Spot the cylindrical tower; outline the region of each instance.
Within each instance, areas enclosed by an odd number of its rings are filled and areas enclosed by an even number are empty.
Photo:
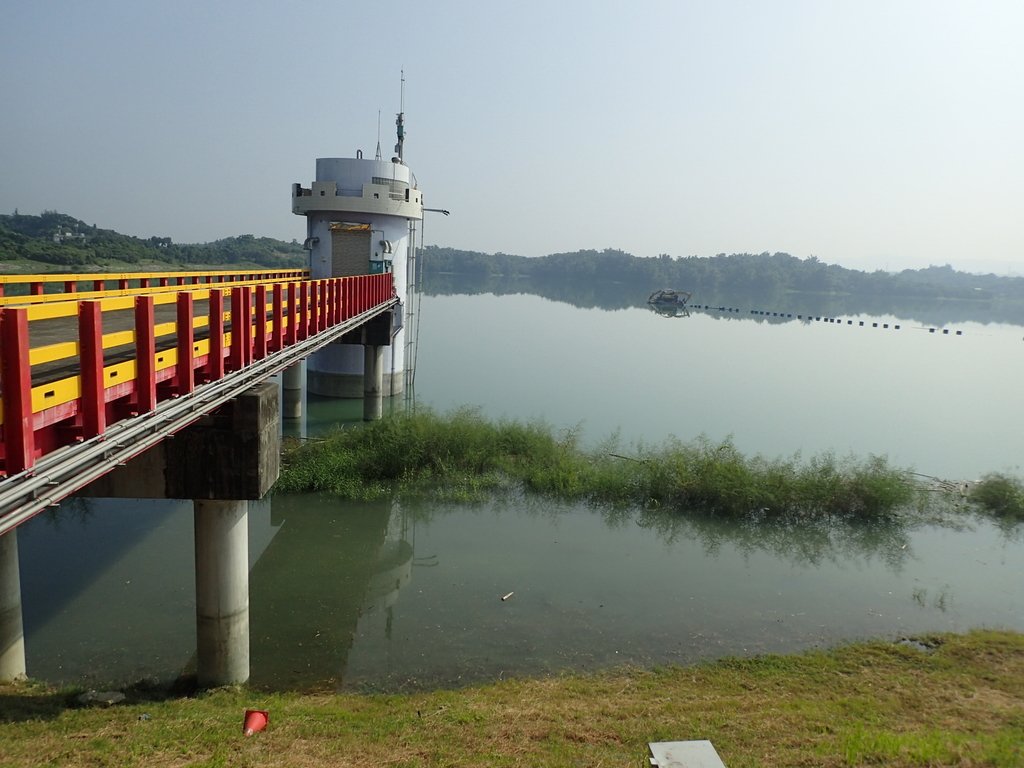
[[[309,266],[313,279],[385,272],[392,272],[398,298],[405,305],[413,287],[408,271],[415,258],[417,223],[423,217],[423,200],[414,175],[398,155],[389,161],[363,159],[358,152],[356,158],[317,158],[316,179],[308,189],[296,183],[292,185],[292,213],[307,216],[307,235],[305,246],[309,252]],[[335,342],[311,355],[307,364],[307,387],[310,392],[333,397],[363,397],[364,350],[361,345]],[[403,392],[405,364],[405,330],[400,315],[393,326],[398,329],[384,353],[384,394],[390,396]]]

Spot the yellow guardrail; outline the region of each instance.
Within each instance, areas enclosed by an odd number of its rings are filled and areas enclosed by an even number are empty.
[[[136,280],[187,277],[185,278],[225,275],[245,275],[293,273],[297,275],[305,274],[308,270],[301,268],[283,268],[274,270],[266,269],[186,271],[136,272],[106,273],[97,272],[75,273],[0,274],[0,284],[19,284],[39,282],[49,283],[80,282],[89,282],[97,280]]]
[[[34,413],[75,401],[81,397],[81,379],[77,376],[63,378],[48,384],[33,387],[31,394],[32,408]],[[137,371],[137,362],[133,359],[104,367],[104,380],[107,387],[135,379]],[[176,366],[178,358],[178,350],[171,348],[157,352],[154,363],[154,368],[157,372]],[[209,339],[199,339],[193,343],[193,356],[199,357],[209,353],[210,343]],[[175,332],[175,324],[171,322],[156,326],[156,338],[164,337]],[[103,349],[121,345],[113,343],[110,337],[117,334],[103,334]],[[202,328],[208,326],[208,318],[194,318],[193,324],[194,328]],[[224,333],[225,346],[230,346],[232,335],[230,331]],[[78,355],[78,342],[70,342],[74,347],[74,354]],[[131,337],[130,341],[134,343],[135,331],[126,331]],[[49,358],[39,362],[47,362],[51,359],[62,359],[63,355],[56,358]],[[2,413],[0,415],[0,426],[3,422]],[[37,362],[33,358],[32,365]]]
[[[91,300],[113,296],[128,296],[186,289],[203,286],[251,285],[309,278],[309,271],[305,269],[249,270],[239,270],[109,273],[55,273],[24,275],[0,275],[0,306],[41,304],[73,300]],[[81,283],[92,284],[94,290],[78,290]],[[106,288],[108,283],[116,283],[116,288]]]
[[[29,321],[77,316],[76,302],[85,300],[100,301],[103,312],[132,308],[134,297],[140,295],[154,295],[156,304],[171,303],[179,292],[190,292],[196,300],[207,299],[211,289],[227,290],[231,288],[279,283],[286,285],[291,282],[298,282],[301,278],[263,278],[254,280],[192,285],[157,286],[60,294],[48,294],[32,297],[0,297],[0,306],[28,305]]]
[[[392,274],[387,273],[308,280],[306,270],[238,271],[229,280],[226,273],[136,273],[129,278],[142,283],[141,274],[174,284],[128,286],[122,280],[114,290],[78,292],[65,285],[66,292],[45,294],[46,285],[68,282],[74,275],[45,275],[45,282],[34,283],[31,276],[6,276],[4,280],[30,284],[35,292],[28,297],[9,297],[0,308],[0,475],[11,476],[32,468],[38,458],[78,440],[88,440],[104,433],[108,420],[119,420],[156,409],[158,402],[191,394],[197,386],[221,379],[285,348],[396,301]],[[121,349],[140,360],[114,354],[107,365],[104,350]],[[210,282],[178,284],[208,274]],[[109,275],[91,275],[95,285]],[[195,339],[197,329],[204,329],[206,338]]]
[[[74,401],[81,396],[80,377],[74,376],[31,388],[33,413]],[[29,362],[32,366],[74,358],[80,355],[80,343],[76,339],[29,348]],[[28,307],[28,321],[78,316],[78,304],[67,299],[60,304]],[[216,283],[193,291],[190,286],[171,286],[172,293],[154,296],[154,305],[174,304],[183,289],[192,294],[194,302],[208,300],[210,291],[219,289]],[[105,367],[105,382],[107,386],[134,379],[136,371],[136,360],[129,361]],[[103,333],[101,348],[105,350],[136,343],[136,330],[131,329]],[[134,296],[107,298],[99,302],[103,312],[134,310]],[[159,371],[176,365],[178,354],[177,349],[171,348],[157,352],[154,368]],[[177,329],[175,320],[154,324],[154,338],[159,339],[175,335]],[[193,345],[193,354],[198,357],[209,353],[209,339],[197,339]],[[211,325],[208,314],[192,318],[193,329],[202,329]],[[229,348],[232,338],[232,331],[224,332],[224,345]],[[241,283],[221,284],[226,287],[253,285],[252,280]],[[231,311],[226,310],[221,313],[225,322],[231,319]],[[270,331],[273,320],[265,320],[265,328]],[[254,305],[250,311],[250,317],[258,312],[258,306]],[[293,318],[285,318],[283,322],[287,326]],[[264,310],[273,305],[269,299]],[[4,419],[0,413],[0,426]],[[84,294],[76,298],[85,298]]]

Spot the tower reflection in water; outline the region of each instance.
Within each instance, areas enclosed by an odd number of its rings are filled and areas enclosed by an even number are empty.
[[[437,558],[414,559],[415,528],[407,511],[396,502],[350,502],[317,495],[275,496],[272,510],[273,522],[280,529],[250,575],[252,685],[275,689],[334,689],[342,686],[356,636],[386,642],[391,638],[395,607],[400,591],[410,585],[413,566],[436,566]]]

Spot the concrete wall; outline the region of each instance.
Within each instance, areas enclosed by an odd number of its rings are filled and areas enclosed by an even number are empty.
[[[241,500],[262,498],[278,478],[280,467],[280,407],[278,386],[271,381],[257,385],[202,419],[81,490],[77,495],[92,497],[114,497]]]

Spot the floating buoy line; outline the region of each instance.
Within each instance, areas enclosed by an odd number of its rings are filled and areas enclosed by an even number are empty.
[[[826,316],[798,314],[754,309],[745,310],[735,307],[691,304],[687,306],[691,310],[728,314],[746,314],[757,317],[770,317],[788,320],[796,320],[806,322],[835,324],[850,327],[869,327],[886,330],[902,330],[901,324],[830,317]],[[962,336],[964,331],[945,328],[922,326],[913,326],[911,330],[925,330],[933,334]]]

